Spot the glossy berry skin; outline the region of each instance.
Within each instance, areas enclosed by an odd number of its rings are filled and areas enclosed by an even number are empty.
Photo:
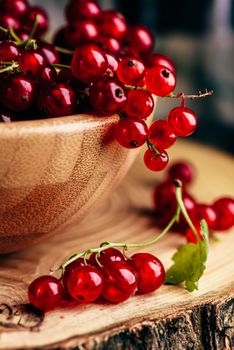
[[[121,47],[120,46],[120,42],[116,39],[112,37],[108,36],[104,36],[98,39],[98,45],[105,50],[109,52],[116,53],[118,53],[119,52]]]
[[[168,155],[166,151],[162,149],[158,149],[160,155],[156,155],[154,152],[149,149],[145,151],[144,158],[144,162],[147,168],[155,172],[160,171],[164,169],[168,163],[169,159]]]
[[[72,298],[82,303],[87,303],[92,302],[99,298],[102,292],[103,288],[103,277],[101,271],[96,268],[96,267],[88,265],[80,266],[72,270],[69,275],[67,281],[67,291]]]
[[[35,82],[29,77],[22,74],[15,74],[17,75],[12,75],[3,81],[1,85],[0,104],[8,110],[14,112],[24,111],[30,108],[34,101],[36,89],[35,88]]]
[[[10,41],[4,41],[0,43],[0,61],[7,62],[15,60],[17,60],[18,54],[19,56],[19,51],[17,45]]]
[[[115,79],[105,79],[99,81],[91,86],[90,91],[90,100],[95,112],[102,114],[108,114],[117,113],[122,111],[127,102],[127,94],[125,88],[122,83]]]
[[[108,65],[105,55],[102,49],[95,45],[91,44],[77,48],[74,52],[71,65],[72,71],[75,77],[79,80],[89,83],[94,82],[103,77]]]
[[[120,12],[113,10],[107,10],[102,12],[99,22],[99,27],[100,33],[105,36],[109,36],[114,38],[117,39],[121,39],[125,34],[127,30],[127,25],[126,21],[124,17]]]
[[[130,296],[135,294],[137,287],[137,275],[135,271],[131,265],[123,261],[115,261],[110,263],[103,267],[104,285],[102,295],[106,300],[115,303],[119,303],[124,301],[130,297]]]
[[[175,74],[166,67],[158,65],[159,66],[154,66],[153,68],[149,68],[146,70],[145,81],[147,87],[150,92],[158,96],[164,97],[165,96],[169,95],[175,89],[176,83],[176,78]]]
[[[194,178],[194,170],[192,166],[192,165],[187,162],[177,162],[173,164],[172,164],[169,169],[168,171],[168,175],[171,180],[178,179],[185,185],[188,184],[192,183]]]
[[[183,137],[191,135],[196,130],[197,124],[197,118],[194,112],[186,107],[180,106],[171,110],[168,116],[168,123],[172,131],[175,135]]]
[[[45,115],[51,117],[64,116],[73,114],[75,110],[77,103],[77,97],[75,92],[73,88],[66,84],[58,83],[50,86],[46,89],[42,89],[37,99],[37,104],[40,111]]]
[[[131,90],[128,94],[128,99],[127,104],[124,109],[124,113],[128,116],[134,117],[138,119],[146,119],[153,111],[154,105],[154,101],[152,95],[146,90]]]
[[[156,53],[150,55],[146,58],[146,62],[147,66],[152,68],[152,67],[160,65],[161,66],[163,66],[167,68],[173,73],[175,74],[176,71],[174,63],[168,56],[162,54]]]
[[[85,263],[83,258],[79,258],[68,264],[65,268],[65,270],[62,276],[62,282],[65,289],[67,290],[67,283],[69,275],[71,274],[73,270],[81,266],[85,266]]]
[[[46,32],[48,28],[48,17],[45,11],[40,7],[34,6],[35,7],[30,7],[25,17],[25,23],[26,27],[31,31],[35,22],[35,18],[37,17],[38,19],[38,23],[35,35],[40,36]]]
[[[150,30],[146,27],[142,25],[138,25],[131,27],[124,38],[125,51],[130,54],[138,53],[141,54],[146,54],[152,51],[154,46],[154,37]]]
[[[125,259],[122,253],[118,250],[114,248],[108,248],[100,253],[100,256],[98,256],[98,260],[101,265],[106,265],[111,262],[114,261],[125,261]],[[96,257],[96,253],[92,253],[89,259],[89,264],[98,268],[100,268],[100,266],[97,262]]]
[[[150,142],[154,144],[157,148],[166,149],[170,147],[174,144],[176,140],[176,136],[170,129],[168,124],[166,120],[156,120],[156,121],[152,123],[149,129],[149,136]]]
[[[105,57],[107,61],[107,72],[109,68],[111,72],[111,74],[113,77],[118,67],[119,60],[118,59],[113,53],[107,52],[105,53]]]
[[[150,293],[154,291],[160,287],[164,283],[165,277],[165,271],[163,265],[160,260],[153,255],[148,253],[136,253],[128,260],[134,268],[137,273],[138,277],[137,290],[139,294],[145,294]]]
[[[194,223],[200,223],[202,219],[205,219],[210,230],[211,230],[215,229],[217,221],[217,214],[215,210],[211,206],[204,204],[200,204],[196,206],[196,211],[195,209],[191,218]]]
[[[234,199],[229,197],[222,197],[217,200],[213,203],[212,208],[216,211],[217,215],[217,221],[214,228],[215,231],[224,231],[230,229],[234,224]]]
[[[136,118],[131,117],[129,118],[124,118],[119,121],[115,128],[115,138],[118,143],[122,146],[126,148],[136,148],[141,146],[146,142],[148,135],[148,128],[145,122]]]
[[[20,68],[23,73],[31,75],[36,76],[41,69],[45,67],[47,63],[45,58],[43,54],[40,50],[27,50],[22,52],[22,53],[19,57],[18,61]]]
[[[58,279],[52,276],[46,275],[40,277],[36,279],[29,285],[28,290],[28,298],[31,304],[32,304],[37,308],[41,310],[46,311],[51,310],[58,306],[62,299],[63,291],[62,285]]]
[[[101,15],[101,11],[100,7],[97,3],[96,1],[84,0],[70,0],[66,8],[66,17],[68,21],[68,23],[73,23],[80,19],[91,19],[95,20]]]
[[[13,28],[15,30],[19,29],[20,25],[20,23],[18,19],[14,17],[13,17],[9,14],[0,14],[0,26],[7,29]]]
[[[117,71],[117,75],[120,81],[125,84],[135,86],[141,80],[142,80],[145,74],[145,67],[142,61],[139,59],[132,57],[124,57],[119,63]]]
[[[38,72],[37,77],[37,81],[39,82],[40,86],[45,86],[47,89],[47,86],[51,84],[56,82],[57,78],[57,74],[56,70],[53,66],[49,65],[44,67]]]
[[[24,16],[28,10],[29,7],[26,1],[24,0],[5,0],[4,3],[4,9],[5,13],[9,14],[14,17],[16,18],[20,18]]]
[[[89,42],[95,42],[98,36],[98,30],[97,26],[94,21],[90,20],[81,20],[71,25],[73,26],[68,26],[65,28],[64,35],[64,39],[66,42],[66,44],[69,48],[74,49],[78,46],[82,44],[85,44]]]
[[[188,228],[186,232],[186,236],[187,242],[195,244],[199,243],[197,241],[197,238],[195,234],[192,230],[191,228]],[[198,223],[194,225],[196,226],[195,227],[197,231],[198,235],[201,240],[205,240],[204,239],[201,233],[201,228],[199,223]]]
[[[54,46],[54,45],[45,42],[41,42],[40,41],[39,46],[41,52],[44,56],[47,62],[47,63],[52,64],[59,63],[59,55]]]

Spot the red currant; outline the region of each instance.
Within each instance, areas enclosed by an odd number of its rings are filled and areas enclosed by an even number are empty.
[[[22,74],[16,74],[10,76],[2,82],[1,87],[0,102],[2,106],[11,111],[24,111],[30,108],[34,102],[35,94],[35,82],[31,78]]]
[[[144,155],[144,162],[147,168],[155,172],[160,171],[164,169],[168,163],[169,160],[168,155],[166,151],[162,149],[158,149],[159,154],[155,154],[155,153],[153,150],[147,149]]]
[[[65,268],[65,270],[62,277],[62,282],[65,289],[67,290],[67,283],[69,276],[72,272],[75,269],[81,266],[85,266],[85,263],[83,258],[79,258],[68,264]]]
[[[108,65],[105,55],[104,51],[96,45],[90,44],[82,47],[77,48],[74,52],[71,65],[72,71],[75,77],[79,80],[89,83],[94,82],[103,77],[107,69]]]
[[[34,6],[35,7],[30,7],[25,17],[25,25],[30,31],[33,27],[35,22],[36,16],[38,21],[38,22],[36,30],[36,35],[40,36],[46,32],[48,28],[48,17],[45,11],[40,7]]]
[[[157,148],[166,149],[170,147],[175,143],[176,139],[176,137],[170,129],[168,124],[167,121],[163,120],[157,120],[150,126],[149,131],[149,138],[150,140]]]
[[[54,46],[54,45],[44,42],[40,42],[39,45],[39,47],[45,58],[48,64],[53,64],[59,63],[59,55]]]
[[[83,266],[79,266],[71,270],[67,280],[67,290],[70,296],[75,299],[82,303],[87,303],[92,302],[99,298],[102,292],[103,288],[103,278],[101,272],[96,267],[88,265]]]
[[[127,148],[136,148],[141,146],[146,142],[148,135],[148,128],[145,122],[136,118],[131,117],[129,118],[124,118],[120,120],[116,126],[115,131],[115,138],[120,145]]]
[[[125,88],[122,83],[115,79],[105,79],[97,82],[92,85],[90,89],[90,100],[95,112],[102,114],[110,114],[117,113],[122,111],[127,102],[127,94]]]
[[[209,229],[213,230],[215,228],[217,220],[217,215],[215,210],[211,206],[203,204],[200,204],[196,206],[196,211],[195,209],[191,218],[194,223],[201,223],[199,222],[203,219],[205,219],[208,225]]]
[[[112,37],[108,36],[104,36],[98,39],[98,45],[108,52],[117,53],[120,51],[120,42],[116,39]]]
[[[55,82],[56,82],[57,78],[57,74],[56,70],[53,66],[49,65],[44,67],[38,72],[37,77],[37,79],[39,82],[41,86],[43,86],[42,85],[46,87],[51,84]]]
[[[26,1],[24,0],[4,0],[5,4],[4,9],[7,14],[9,14],[14,17],[17,18],[24,16],[28,10],[28,5]]]
[[[168,122],[170,127],[172,131],[175,135],[184,137],[187,136],[191,135],[195,130],[197,126],[197,118],[194,112],[186,107],[180,106],[171,110],[168,116]]]
[[[97,1],[89,0],[71,0],[68,4],[66,8],[66,15],[68,22],[69,23],[73,23],[80,19],[97,19],[101,14],[101,10],[99,6],[96,2]]]
[[[167,68],[168,67],[157,65],[159,66],[154,66],[153,68],[149,68],[146,70],[145,81],[146,85],[150,92],[158,96],[159,96],[163,97],[168,95],[175,89],[176,83],[176,78],[174,73]]]
[[[169,177],[171,180],[178,179],[185,185],[186,184],[192,183],[194,175],[194,170],[192,166],[192,165],[187,162],[176,162],[169,168],[168,173]]]
[[[129,263],[131,263],[138,275],[137,291],[141,294],[145,294],[150,293],[154,291],[160,287],[164,283],[165,277],[165,271],[163,265],[160,260],[153,255],[148,253],[136,253],[130,258]]]
[[[192,243],[197,244],[197,238],[195,234],[192,230],[191,228],[188,228],[186,232],[186,238],[189,243]],[[204,239],[201,233],[201,229],[200,224],[197,223],[195,226],[197,232],[200,239],[203,240],[204,240]]]
[[[114,74],[116,71],[117,70],[119,61],[117,57],[113,54],[109,52],[106,52],[105,55],[107,61],[108,67],[111,71],[112,72],[112,76],[114,76]]]
[[[173,73],[175,74],[176,71],[175,66],[172,60],[167,56],[162,54],[156,53],[154,53],[147,57],[146,64],[147,62],[148,67],[152,67],[160,65],[161,66],[163,66],[167,68]]]
[[[64,84],[55,84],[50,86],[46,89],[42,89],[37,99],[37,104],[39,109],[44,115],[49,116],[64,116],[73,114],[75,110],[77,103],[77,98],[76,94],[74,90],[71,86]]]
[[[80,45],[85,43],[92,42],[96,40],[98,35],[98,30],[96,24],[91,20],[79,20],[81,21],[75,23],[71,26],[67,26],[65,29],[64,34],[64,38],[69,48],[74,49]]]
[[[214,230],[218,231],[222,231],[227,230],[233,226],[234,224],[234,199],[232,198],[226,197],[222,197],[215,201],[212,207],[215,210],[217,214],[217,221],[215,225]]]
[[[137,53],[141,54],[145,54],[150,52],[153,50],[154,42],[154,37],[150,30],[146,27],[142,25],[137,25],[132,27],[131,27],[124,38],[125,51],[131,54]]]
[[[4,41],[0,43],[0,61],[2,61],[4,62],[16,60],[19,54],[19,51],[17,46],[14,42],[8,41]]]
[[[127,24],[125,19],[123,15],[120,13],[114,10],[107,10],[102,12],[100,19],[99,29],[102,34],[103,35],[112,37],[116,39],[121,39],[125,34],[127,30]]]
[[[117,73],[119,80],[123,83],[127,85],[131,85],[135,86],[141,80],[142,80],[145,74],[145,67],[142,61],[139,59],[132,57],[125,57],[120,61],[117,69]]]
[[[154,105],[154,101],[152,95],[146,90],[131,90],[128,94],[128,99],[127,104],[124,109],[124,113],[131,117],[134,117],[138,119],[146,119],[153,111]]]
[[[123,261],[115,261],[110,263],[103,267],[104,285],[102,294],[105,299],[113,303],[119,303],[124,301],[136,292],[137,286],[137,275],[135,271],[132,266],[127,263]]]
[[[18,61],[20,68],[22,71],[24,73],[36,76],[40,70],[45,67],[47,63],[45,58],[43,54],[40,50],[36,49],[38,50],[27,50],[23,52],[22,53],[19,57]]]
[[[118,250],[114,248],[108,248],[101,252],[99,257],[96,253],[91,254],[89,261],[90,265],[100,268],[100,266],[97,262],[96,257],[97,255],[98,260],[101,265],[106,265],[111,262],[114,261],[124,261],[125,259],[122,253]]]
[[[36,279],[29,285],[28,290],[28,296],[30,303],[34,305],[38,309],[45,311],[51,310],[58,306],[62,299],[63,293],[63,289],[61,284],[59,280],[52,276],[46,275],[40,277]]]
[[[15,30],[19,29],[20,25],[20,24],[17,18],[13,17],[9,14],[0,14],[0,26],[7,29],[13,28]]]

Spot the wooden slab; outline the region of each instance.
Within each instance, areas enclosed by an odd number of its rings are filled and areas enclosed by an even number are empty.
[[[26,293],[28,283],[37,276],[48,273],[50,267],[55,267],[76,251],[81,251],[89,247],[96,246],[102,241],[107,240],[135,242],[147,240],[158,232],[149,217],[144,214],[144,208],[151,208],[151,195],[153,186],[164,174],[156,175],[145,169],[140,158],[135,164],[121,186],[101,205],[77,226],[74,217],[64,230],[54,237],[34,247],[15,254],[0,257],[0,350],[19,349],[84,349],[89,350],[100,349],[171,349],[232,349],[234,332],[233,307],[234,282],[233,243],[234,239],[233,232],[219,234],[220,243],[211,243],[206,272],[199,284],[199,291],[188,293],[181,286],[164,286],[154,293],[146,296],[136,296],[119,305],[114,305],[98,303],[80,306],[74,303],[44,315],[28,306]],[[192,161],[197,169],[197,178],[191,190],[199,200],[209,202],[221,195],[234,195],[233,183],[234,163],[231,157],[215,150],[194,144],[179,142],[169,153],[172,159],[187,159]],[[159,256],[167,268],[171,263],[170,259],[175,249],[185,240],[181,236],[171,233],[155,246],[145,249]]]

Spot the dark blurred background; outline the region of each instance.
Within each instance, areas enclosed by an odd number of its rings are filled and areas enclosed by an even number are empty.
[[[213,145],[234,154],[234,105],[233,101],[234,73],[234,0],[196,0],[192,1],[184,0],[175,1],[167,0],[103,0],[99,3],[106,9],[116,8],[122,12],[130,23],[140,23],[149,26],[156,36],[156,42],[155,51],[169,55],[175,62],[177,69],[177,92],[195,93],[200,90],[211,89],[215,91],[213,96],[202,100],[188,101],[187,106],[191,108],[197,113],[199,120],[199,126],[197,132],[191,137],[207,144]],[[63,19],[62,9],[67,1],[64,0],[34,0],[33,2],[49,8],[53,30],[62,25]],[[157,111],[157,116],[161,118],[166,116],[170,109],[178,103],[178,101],[166,99],[160,100]]]

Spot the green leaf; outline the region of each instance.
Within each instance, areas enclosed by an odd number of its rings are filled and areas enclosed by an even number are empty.
[[[204,240],[199,239],[198,244],[188,243],[180,247],[177,251],[173,256],[172,259],[174,263],[167,272],[166,277],[166,283],[176,285],[185,282],[185,286],[187,290],[191,292],[198,288],[198,282],[202,275],[206,267],[206,262],[208,254],[208,227],[206,221],[202,219],[201,224],[201,233],[204,239]]]

